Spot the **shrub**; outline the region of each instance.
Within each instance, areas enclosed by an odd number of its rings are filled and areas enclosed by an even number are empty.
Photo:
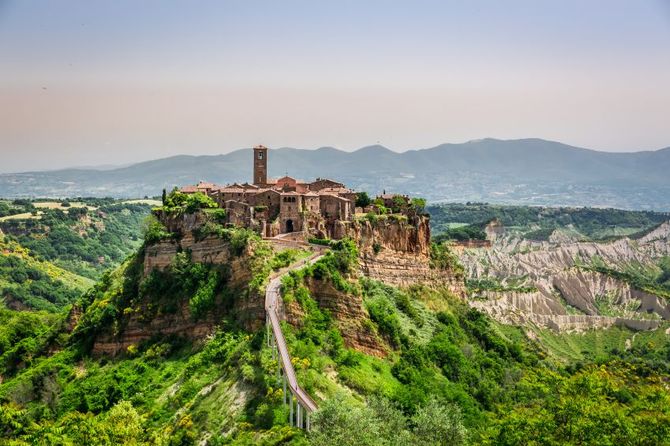
[[[372,246],[373,250],[373,251],[375,254],[379,254],[380,253],[382,249],[382,245],[380,243],[376,242],[374,242]]]

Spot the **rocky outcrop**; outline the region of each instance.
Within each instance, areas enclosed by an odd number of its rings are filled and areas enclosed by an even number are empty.
[[[121,324],[123,328],[118,334],[112,333],[103,334],[96,339],[92,351],[93,355],[115,356],[126,352],[130,346],[135,345],[152,338],[169,336],[174,335],[193,340],[203,339],[214,331],[216,320],[212,317],[196,322],[192,320],[188,306],[188,302],[182,302],[178,309],[173,313],[163,313],[147,318],[139,311],[126,315]]]
[[[394,251],[406,253],[420,254],[430,256],[430,225],[429,218],[425,216],[409,217],[405,216],[382,218],[386,216],[380,216],[378,220],[373,222],[368,220],[362,219],[352,222],[337,222],[335,238],[349,237],[356,241],[361,252],[365,252],[381,248]]]
[[[312,296],[318,303],[320,307],[326,309],[333,317],[343,337],[346,346],[367,354],[379,357],[387,356],[387,348],[375,332],[371,329],[371,325],[366,323],[370,318],[364,306],[361,296],[353,294],[344,293],[338,290],[328,281],[324,281],[308,278],[306,284]]]
[[[406,219],[384,219],[373,222],[366,220],[359,220],[355,222],[341,223],[337,233],[343,237],[349,237],[356,241],[359,248],[359,264],[361,273],[366,276],[393,286],[404,287],[417,284],[431,286],[446,287],[456,296],[465,297],[465,289],[462,277],[452,271],[431,268],[431,240],[429,218],[424,216],[416,216]]]
[[[248,329],[253,330],[260,328],[265,320],[264,299],[261,294],[247,288],[252,276],[255,244],[248,243],[242,252],[235,252],[228,240],[213,236],[196,239],[192,233],[205,221],[197,214],[190,214],[168,220],[166,226],[181,237],[175,239],[162,241],[148,246],[144,249],[143,272],[145,278],[155,269],[162,270],[168,268],[173,262],[178,252],[189,251],[193,262],[217,265],[225,265],[226,285],[227,291],[235,296],[232,302],[224,302],[223,297],[219,295],[215,311],[195,321],[190,312],[187,297],[178,302],[176,307],[168,311],[158,308],[151,302],[142,302],[139,307],[127,313],[106,333],[99,336],[94,342],[93,354],[115,355],[126,350],[130,346],[151,338],[173,335],[181,336],[191,340],[201,339],[212,333],[223,316],[233,316],[238,323]]]

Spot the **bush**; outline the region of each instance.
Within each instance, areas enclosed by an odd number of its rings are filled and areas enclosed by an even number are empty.
[[[312,244],[315,244],[323,246],[330,246],[331,242],[331,240],[329,239],[325,239],[313,238],[313,237],[308,239],[308,242]]]

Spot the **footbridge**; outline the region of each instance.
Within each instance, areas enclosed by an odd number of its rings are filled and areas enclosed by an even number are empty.
[[[300,387],[296,375],[287,346],[286,341],[281,329],[280,318],[278,310],[280,300],[281,280],[283,276],[291,271],[303,268],[319,260],[323,255],[323,247],[312,245],[316,252],[311,256],[281,271],[272,277],[266,289],[265,303],[267,336],[268,345],[272,350],[273,359],[277,359],[278,363],[277,376],[282,383],[284,404],[289,406],[289,425],[310,430],[310,418],[312,413],[317,410],[317,405],[306,391]]]

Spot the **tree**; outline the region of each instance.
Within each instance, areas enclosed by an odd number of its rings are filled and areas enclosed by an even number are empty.
[[[368,206],[372,203],[372,201],[367,192],[364,191],[357,193],[355,206],[358,207],[364,208]]]
[[[166,204],[167,196],[167,192],[165,188],[163,188],[162,193],[162,204],[164,205]]]
[[[417,213],[423,213],[425,209],[426,203],[426,199],[422,198],[417,197],[413,198],[412,198],[411,202],[412,206],[416,209]]]
[[[425,445],[433,445],[456,446],[465,444],[466,434],[460,410],[457,406],[440,404],[437,400],[432,399],[424,406],[419,408],[414,416],[412,417],[413,431],[416,437],[416,444]]]
[[[329,446],[333,445],[344,446],[368,446],[380,444],[378,426],[371,410],[366,407],[353,405],[347,402],[343,396],[339,395],[325,401],[313,416],[312,423],[312,431],[310,435],[310,443],[316,446]]]

